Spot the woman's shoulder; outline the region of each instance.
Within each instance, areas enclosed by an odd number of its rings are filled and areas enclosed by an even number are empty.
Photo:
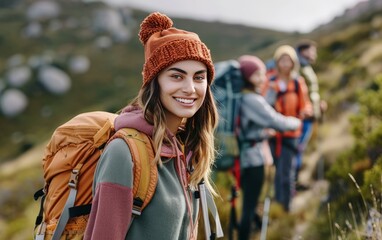
[[[256,105],[260,103],[262,104],[265,100],[263,96],[260,94],[253,92],[243,93],[242,101],[247,104],[254,105]]]
[[[103,155],[104,156],[119,158],[130,158],[131,160],[131,155],[130,150],[128,146],[124,140],[119,138],[118,138],[111,140],[106,146],[104,150]]]
[[[126,179],[126,175],[130,175],[132,178],[132,174],[126,174],[127,173],[132,173],[133,165],[132,156],[128,146],[123,139],[117,139],[114,139],[107,144],[99,160],[96,173],[96,177],[99,182],[110,182],[114,183],[123,184],[131,183],[130,181],[126,182],[121,179]]]

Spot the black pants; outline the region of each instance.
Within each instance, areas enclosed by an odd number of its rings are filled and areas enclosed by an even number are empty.
[[[241,173],[241,186],[243,195],[243,199],[242,214],[239,231],[239,240],[245,240],[249,239],[251,231],[251,225],[254,220],[256,208],[261,191],[264,181],[264,166],[259,166],[257,167],[252,167],[243,169]]]

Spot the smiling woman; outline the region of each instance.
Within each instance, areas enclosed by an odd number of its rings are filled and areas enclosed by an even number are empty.
[[[132,151],[122,139],[114,139],[107,145],[98,163],[93,183],[94,198],[88,226],[86,232],[85,239],[162,239],[166,240],[197,239],[199,209],[203,209],[206,236],[209,240],[211,235],[206,207],[210,207],[215,214],[216,232],[215,236],[219,237],[223,235],[218,216],[211,194],[215,192],[208,179],[215,156],[213,133],[218,121],[217,110],[209,87],[214,76],[214,68],[209,50],[197,34],[172,27],[173,21],[165,15],[156,12],[151,14],[142,22],[139,36],[145,50],[145,63],[143,67],[143,83],[138,95],[122,112],[115,120],[115,129],[133,128],[146,135],[150,141],[147,146],[154,147],[155,157],[149,164],[158,167],[158,179],[155,193],[148,206],[139,216],[132,215],[133,201],[133,184],[136,180],[133,174]],[[139,221],[132,222],[135,216]],[[162,225],[165,218],[166,224]]]
[[[176,133],[183,118],[190,118],[198,111],[204,101],[207,87],[207,69],[204,63],[193,60],[183,60],[172,65],[160,73],[158,77],[158,82],[160,90],[160,100],[164,108],[168,128],[171,132]]]

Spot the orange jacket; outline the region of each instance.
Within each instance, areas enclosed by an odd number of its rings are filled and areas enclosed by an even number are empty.
[[[282,86],[284,82],[278,78],[278,75],[273,77],[269,78],[264,87],[263,95],[264,95],[266,99],[277,111],[286,116],[293,116],[302,119],[312,114],[312,105],[309,99],[307,86],[303,77],[299,77],[296,79],[291,78],[287,81],[283,91]],[[283,132],[281,136],[290,137],[299,137],[301,133],[301,128],[294,131]]]

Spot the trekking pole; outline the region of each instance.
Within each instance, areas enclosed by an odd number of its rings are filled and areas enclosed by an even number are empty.
[[[271,198],[270,195],[271,188],[270,186],[272,182],[271,171],[270,172],[271,167],[270,166],[267,176],[268,184],[268,188],[266,191],[266,197],[264,201],[264,204],[262,222],[261,231],[260,240],[266,240],[268,224],[269,220],[269,214]]]
[[[228,239],[230,240],[234,240],[234,229],[238,230],[239,226],[238,219],[237,221],[236,206],[236,197],[237,199],[239,195],[240,181],[240,161],[237,157],[234,161],[234,165],[231,170],[231,174],[232,174],[234,178],[234,182],[231,187],[230,205],[231,205],[230,216],[229,220]]]
[[[202,213],[204,222],[205,234],[206,240],[213,240],[217,238],[223,237],[224,235],[221,225],[219,216],[216,205],[215,204],[212,196],[210,192],[206,187],[204,181],[202,181],[202,182],[198,184],[199,193],[201,202]],[[213,218],[214,218],[215,224],[215,231],[217,232],[212,232],[210,226],[209,213],[211,213]]]
[[[261,234],[260,240],[266,240],[267,231],[269,215],[270,202],[270,198],[268,196],[265,200],[264,205],[264,211],[262,223]]]
[[[231,197],[230,201],[231,207],[230,215],[229,228],[228,236],[229,240],[233,240],[234,238],[233,233],[234,235],[234,229],[237,229],[238,227],[236,212],[236,199],[238,195],[237,190],[235,185],[234,184],[231,188]]]
[[[206,192],[204,181],[198,184],[198,185],[200,196],[201,204],[204,226],[206,240],[209,240],[211,235],[211,232],[209,220],[208,209],[206,196]]]

